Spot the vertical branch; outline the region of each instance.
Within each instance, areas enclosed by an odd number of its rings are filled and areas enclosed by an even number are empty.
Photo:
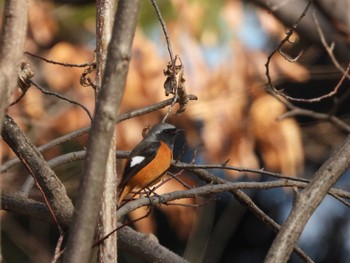
[[[102,78],[103,80],[103,74],[107,58],[107,50],[109,42],[111,38],[113,26],[116,5],[115,1],[111,0],[97,0],[96,3],[97,7],[96,8],[96,94],[98,94],[101,88]]]
[[[349,135],[343,144],[321,167],[316,173],[313,180],[309,184],[299,195],[297,195],[291,212],[288,218],[281,228],[270,249],[265,260],[266,263],[277,263],[287,262],[293,249],[305,226],[308,220],[315,210],[319,205],[331,187],[342,175],[350,166],[350,137]]]
[[[2,26],[0,41],[0,132],[2,127],[2,121],[5,115],[6,110],[10,102],[10,97],[16,86],[18,72],[20,67],[21,59],[23,52],[25,38],[27,30],[27,22],[28,0],[6,0],[5,2]]]
[[[112,37],[108,47],[107,59],[102,83],[100,92],[98,94],[97,104],[87,147],[87,156],[85,166],[85,171],[82,183],[80,195],[78,199],[64,258],[64,262],[79,262],[83,263],[90,261],[90,254],[98,216],[97,212],[100,207],[100,202],[104,184],[110,146],[114,130],[114,125],[117,119],[117,113],[124,91],[131,53],[131,47],[135,32],[137,23],[140,4],[141,0],[119,0],[118,6],[113,28]]]
[[[104,184],[104,189],[101,201],[101,207],[99,213],[99,222],[97,235],[97,239],[100,240],[114,229],[117,228],[117,216],[116,212],[117,202],[117,185],[116,162],[115,154],[116,142],[116,133],[115,130],[110,144],[106,172],[106,178]],[[107,50],[108,44],[111,38],[115,11],[116,6],[116,2],[112,0],[97,0],[96,25],[96,95],[100,91],[102,79],[107,57]],[[115,233],[99,245],[98,254],[98,262],[117,262],[117,233]]]

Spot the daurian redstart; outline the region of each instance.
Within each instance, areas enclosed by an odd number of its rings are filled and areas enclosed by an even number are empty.
[[[129,158],[124,169],[123,175],[118,187],[119,198],[118,205],[119,206],[122,200],[135,188],[142,189],[149,187],[157,183],[170,167],[173,156],[173,148],[174,140],[179,131],[181,131],[171,124],[165,123],[160,123],[152,128],[140,143],[136,145],[134,149],[130,152]]]

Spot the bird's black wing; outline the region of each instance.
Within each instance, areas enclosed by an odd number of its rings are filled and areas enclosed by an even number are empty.
[[[155,157],[160,146],[160,142],[148,142],[146,143],[142,143],[136,146],[134,150],[130,153],[130,156],[125,166],[122,178],[118,187],[119,190],[123,189],[135,174],[139,171],[155,158]],[[137,157],[135,156],[140,156],[146,158],[141,161],[142,162],[135,164],[137,165],[131,166],[131,164],[132,158]]]

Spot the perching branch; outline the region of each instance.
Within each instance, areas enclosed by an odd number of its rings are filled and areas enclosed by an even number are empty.
[[[236,198],[240,202],[244,205],[254,214],[265,224],[269,227],[275,232],[279,232],[279,225],[272,219],[263,211],[258,207],[254,203],[249,196],[242,191],[238,189],[231,192]],[[189,168],[188,170],[193,173],[197,175],[199,178],[207,183],[222,184],[226,182],[225,180],[218,177],[214,175],[203,169],[193,168]],[[302,259],[306,262],[313,262],[300,248],[296,246],[297,247],[292,247],[299,256]]]
[[[172,104],[173,100],[172,98],[138,109],[128,112],[124,113],[118,116],[116,123],[119,123],[126,120],[143,115],[149,113],[153,112],[166,107]],[[47,143],[38,147],[37,149],[39,152],[43,152],[51,148],[78,137],[83,135],[89,132],[91,127],[89,126],[84,128],[77,130],[54,139]],[[0,166],[0,173],[5,172],[15,165],[21,162],[17,157],[8,161]],[[197,96],[191,94],[187,96],[189,100],[197,100]]]

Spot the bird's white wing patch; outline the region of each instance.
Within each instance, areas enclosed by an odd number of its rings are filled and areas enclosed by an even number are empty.
[[[144,156],[135,156],[131,158],[130,167],[132,167],[142,162],[145,158]]]

